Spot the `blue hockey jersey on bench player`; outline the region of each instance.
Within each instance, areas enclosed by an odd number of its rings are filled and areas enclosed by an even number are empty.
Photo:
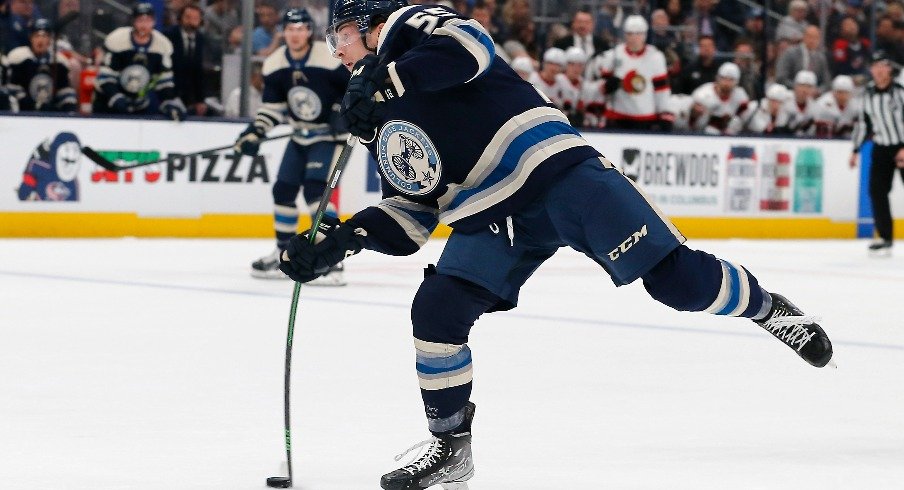
[[[415,5],[398,10],[389,17],[380,35],[377,51],[387,65],[396,96],[386,101],[386,115],[368,149],[375,158],[383,182],[383,201],[356,214],[354,220],[368,232],[366,248],[399,256],[417,251],[440,221],[466,233],[509,217],[544,190],[547,183],[567,168],[601,155],[580,136],[561,111],[553,107],[532,85],[524,81],[496,55],[492,39],[479,23],[442,6]]]

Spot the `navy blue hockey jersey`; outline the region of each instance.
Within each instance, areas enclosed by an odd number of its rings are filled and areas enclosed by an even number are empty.
[[[338,106],[345,92],[350,75],[348,71],[339,60],[332,57],[324,42],[314,41],[305,58],[298,60],[292,59],[286,46],[281,47],[267,57],[263,65],[264,87],[262,98],[263,104],[256,115],[255,124],[266,131],[283,121],[286,114],[296,132],[292,140],[305,145],[320,141],[337,141],[346,139],[348,135],[340,128],[334,128]]]
[[[373,141],[366,145],[377,161],[383,184],[383,202],[357,213],[353,219],[368,231],[367,248],[390,254],[411,254],[424,244],[439,221],[461,231],[474,230],[509,217],[544,190],[547,183],[563,171],[589,158],[601,156],[531,84],[523,80],[496,55],[493,40],[480,24],[445,7],[416,5],[400,9],[390,16],[380,34],[377,52],[388,65],[390,77],[397,95],[386,102],[386,116]]]
[[[156,92],[158,103],[174,99],[175,95],[171,60],[173,49],[171,42],[160,32],[153,30],[150,42],[144,46],[136,44],[132,36],[133,27],[121,27],[111,32],[104,40],[105,57],[95,82],[95,110],[104,111],[111,107],[117,98],[126,97],[131,101],[135,113],[149,108],[150,102],[149,96],[152,91]]]
[[[38,58],[28,45],[13,49],[9,54],[8,60],[10,73],[8,85],[18,99],[20,110],[27,111],[58,111],[69,112],[77,110],[77,100],[75,90],[71,87],[68,79],[69,71],[65,64],[58,61],[52,63],[48,54]]]

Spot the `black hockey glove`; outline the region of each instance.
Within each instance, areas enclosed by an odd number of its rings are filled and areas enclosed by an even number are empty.
[[[289,242],[284,254],[280,258],[280,270],[297,282],[306,283],[329,272],[330,268],[341,262],[346,258],[359,252],[363,248],[366,231],[359,227],[352,221],[341,222],[336,218],[325,216],[320,224],[314,244],[310,243],[309,230],[292,238]]]
[[[130,98],[126,96],[121,94],[116,94],[110,101],[109,105],[112,110],[116,113],[123,114],[127,114],[133,112],[133,102]]]
[[[617,91],[622,85],[622,79],[614,76],[605,79],[604,85],[604,94],[608,95],[613,93]]]
[[[385,112],[384,104],[375,100],[375,95],[386,87],[389,77],[387,67],[380,64],[380,58],[375,55],[368,55],[355,64],[342,102],[341,115],[348,125],[349,132],[365,141],[370,141],[374,138],[376,129],[379,125]]]
[[[261,140],[265,138],[265,131],[253,123],[251,123],[238,137],[233,147],[234,151],[238,152],[244,155],[255,156],[258,154]]]
[[[162,102],[159,109],[161,113],[169,117],[173,120],[179,122],[185,120],[187,111],[181,100],[177,99],[170,99]]]

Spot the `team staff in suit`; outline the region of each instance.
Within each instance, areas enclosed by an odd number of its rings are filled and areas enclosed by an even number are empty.
[[[207,40],[204,34],[200,29],[203,24],[203,12],[197,5],[191,4],[181,9],[178,16],[178,24],[166,30],[165,35],[171,42],[173,46],[172,62],[176,94],[180,97],[188,109],[188,113],[201,116],[206,115],[207,107],[204,102],[205,96],[205,81],[203,65]]]

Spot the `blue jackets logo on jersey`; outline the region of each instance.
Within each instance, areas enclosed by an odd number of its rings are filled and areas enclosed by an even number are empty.
[[[301,120],[306,121],[313,121],[319,117],[322,111],[322,102],[316,92],[309,88],[304,86],[295,86],[287,93],[287,101],[289,109]]]
[[[136,64],[125,67],[120,76],[120,83],[124,90],[132,94],[138,94],[148,87],[151,80],[150,72],[145,66]]]
[[[404,121],[390,121],[381,130],[378,141],[379,168],[391,185],[402,192],[411,195],[424,195],[434,190],[439,183],[441,175],[441,161],[433,143],[420,127]]]
[[[42,105],[47,103],[52,99],[53,91],[53,80],[50,75],[43,73],[37,73],[30,82],[28,90],[29,94],[36,105]]]

